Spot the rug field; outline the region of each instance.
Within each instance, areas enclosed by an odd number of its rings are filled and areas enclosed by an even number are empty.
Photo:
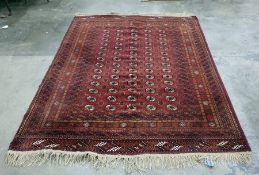
[[[14,166],[21,166],[38,165],[44,163],[77,164],[85,164],[90,162],[99,167],[116,166],[121,163],[128,169],[142,169],[158,167],[165,167],[170,168],[192,166],[208,160],[220,163],[245,163],[250,159],[251,150],[237,118],[221,79],[218,73],[197,17],[173,17],[102,15],[98,16],[75,16],[49,69],[38,90],[8,150],[7,163]]]

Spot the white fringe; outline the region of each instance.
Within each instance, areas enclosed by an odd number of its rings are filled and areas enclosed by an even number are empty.
[[[99,154],[92,152],[74,152],[46,149],[43,150],[31,151],[15,151],[9,150],[6,158],[6,162],[8,165],[21,167],[35,165],[40,165],[44,163],[56,164],[67,165],[75,165],[73,164],[85,165],[88,163],[94,164],[93,165],[98,168],[111,167],[117,167],[122,164],[127,171],[144,171],[148,169],[157,168],[183,168],[197,165],[203,163],[205,159],[213,160],[216,164],[229,163],[239,164],[242,163],[248,163],[251,158],[251,152],[242,152],[220,153],[192,153],[170,154],[153,154],[131,155],[133,156],[125,155],[115,155]]]
[[[179,13],[163,13],[165,12],[161,13],[135,13],[137,12],[131,13],[126,13],[122,12],[124,13],[118,12],[110,12],[108,13],[99,13],[95,14],[91,13],[75,13],[75,16],[86,16],[103,15],[110,15],[127,16],[137,15],[140,16],[160,16],[158,17],[166,16],[171,17],[169,16],[176,17],[187,17],[194,16],[194,14],[185,12]]]

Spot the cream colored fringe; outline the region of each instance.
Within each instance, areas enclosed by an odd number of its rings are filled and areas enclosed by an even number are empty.
[[[94,164],[93,165],[98,168],[109,167],[117,167],[122,164],[127,171],[144,171],[148,169],[157,168],[181,168],[193,166],[203,163],[205,159],[208,159],[214,161],[216,165],[223,163],[232,163],[236,164],[243,163],[248,163],[251,158],[251,152],[219,153],[193,153],[171,154],[146,154],[129,156],[127,155],[111,155],[99,154],[91,152],[76,152],[64,151],[45,149],[46,150],[28,151],[15,151],[9,150],[6,159],[7,164],[13,166],[17,166],[24,167],[22,166],[40,165],[44,163],[58,164],[65,165],[72,165],[76,164],[85,165],[88,163]]]
[[[180,13],[126,13],[114,12],[110,12],[108,13],[99,13],[95,14],[91,13],[75,13],[75,16],[85,16],[102,15],[110,15],[127,16],[133,15],[146,16],[169,16],[182,17],[186,17],[195,16],[191,13],[184,12]]]

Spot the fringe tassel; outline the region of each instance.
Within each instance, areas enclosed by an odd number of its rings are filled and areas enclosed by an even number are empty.
[[[240,164],[244,163],[248,163],[251,159],[251,152],[244,152],[222,153],[193,153],[171,154],[146,154],[130,156],[126,155],[107,155],[99,154],[91,152],[74,152],[54,150],[48,150],[44,150],[30,151],[15,151],[9,150],[6,158],[6,162],[8,165],[21,167],[35,165],[40,165],[44,163],[70,165],[78,164],[83,165],[90,163],[98,168],[113,167],[117,167],[122,164],[127,171],[144,171],[148,169],[157,168],[183,168],[197,165],[204,162],[205,159],[209,159],[213,161],[217,164],[228,163]]]

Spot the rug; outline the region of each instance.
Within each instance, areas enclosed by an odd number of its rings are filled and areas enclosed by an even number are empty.
[[[46,162],[66,164],[85,164],[90,162],[99,167],[124,165],[128,169],[142,169],[160,167],[183,167],[196,165],[206,161],[242,163],[249,160],[251,150],[237,118],[221,79],[218,73],[199,23],[197,17],[170,17],[103,15],[99,16],[75,16],[50,67],[19,128],[13,140],[10,145],[7,157],[7,163],[16,166],[38,165]]]

